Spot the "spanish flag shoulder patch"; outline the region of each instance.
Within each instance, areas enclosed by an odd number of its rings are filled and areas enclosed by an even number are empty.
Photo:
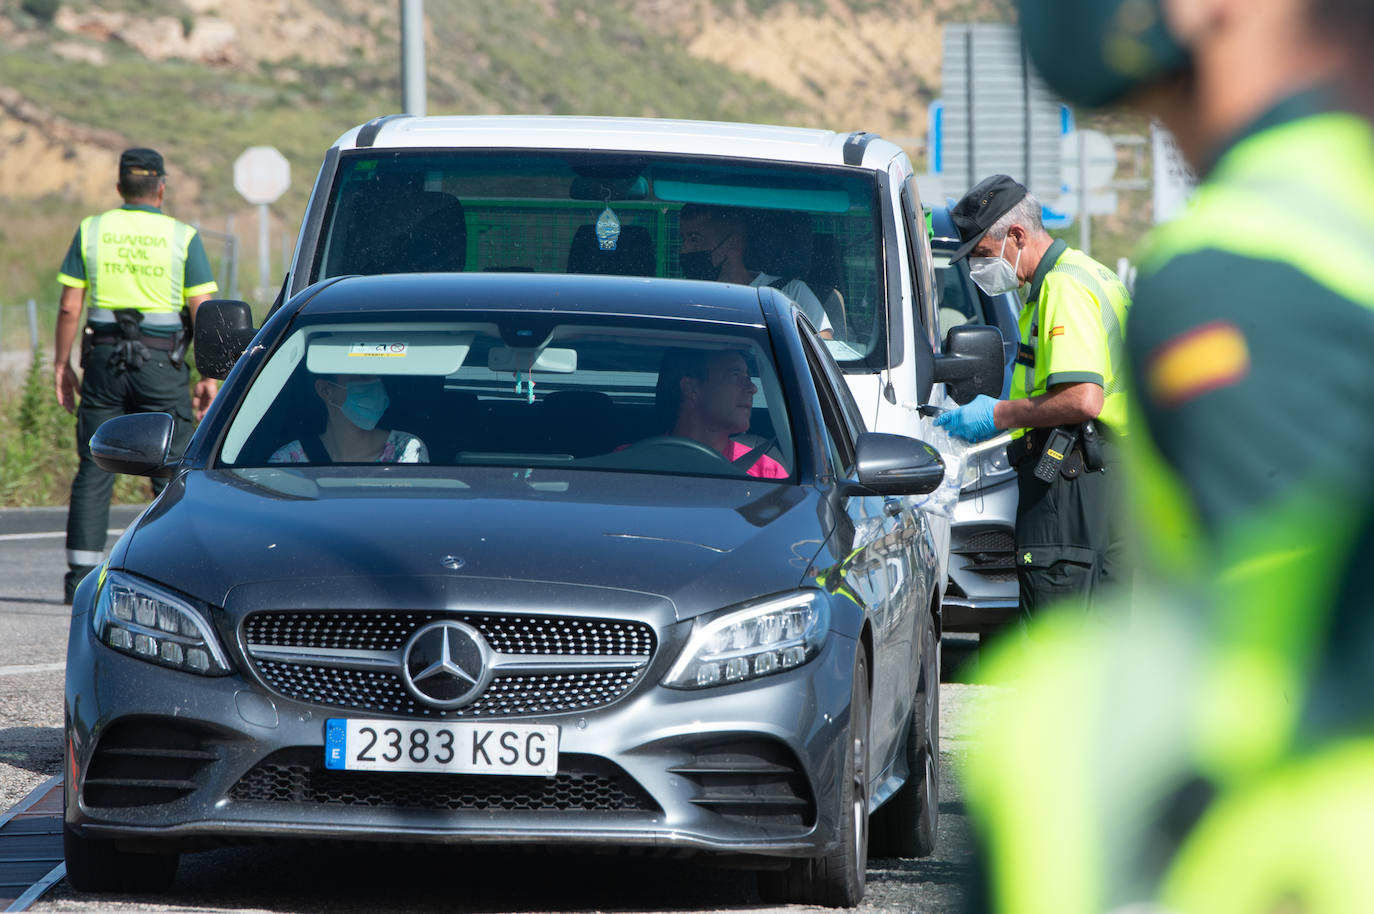
[[[1163,407],[1177,407],[1205,393],[1232,385],[1246,376],[1250,363],[1249,349],[1244,336],[1238,327],[1231,321],[1214,321],[1189,330],[1158,347],[1146,364],[1146,388],[1152,400]]]
[[[1062,324],[1051,327],[1048,333],[1048,337],[1052,338],[1065,335],[1065,328]]]

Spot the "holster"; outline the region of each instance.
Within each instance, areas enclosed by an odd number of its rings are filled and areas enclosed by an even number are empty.
[[[191,339],[192,324],[189,308],[183,307],[180,313],[182,328],[175,336],[173,348],[169,352],[169,360],[173,367],[179,368],[182,363]]]
[[[108,363],[112,369],[137,370],[149,357],[147,349],[143,346],[141,324],[144,317],[139,310],[126,308],[114,310],[118,334]]]
[[[1078,440],[1082,452],[1084,465],[1088,471],[1095,472],[1104,468],[1105,464],[1102,438],[1096,423],[1092,420],[1086,420],[1080,426]]]

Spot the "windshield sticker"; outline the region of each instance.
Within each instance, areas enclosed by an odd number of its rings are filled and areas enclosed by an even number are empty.
[[[386,357],[390,358],[399,357],[405,358],[408,354],[408,345],[402,342],[390,343],[372,343],[353,343],[350,347],[348,357]]]

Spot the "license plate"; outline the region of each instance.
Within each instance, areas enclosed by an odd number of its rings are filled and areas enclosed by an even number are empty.
[[[557,774],[559,729],[554,725],[459,722],[442,723],[361,719],[327,719],[325,735],[326,768],[344,770],[461,773],[549,776]]]

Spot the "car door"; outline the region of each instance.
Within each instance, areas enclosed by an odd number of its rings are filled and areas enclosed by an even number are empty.
[[[934,579],[934,544],[923,513],[913,510],[910,498],[850,495],[840,500],[854,532],[849,554],[846,580],[867,602],[874,635],[871,748],[874,774],[883,772],[893,756],[914,696],[919,668],[916,639],[922,608],[927,604]],[[854,477],[856,440],[865,429],[863,419],[837,365],[806,324],[799,322],[808,364],[819,399],[831,461],[838,475]]]

